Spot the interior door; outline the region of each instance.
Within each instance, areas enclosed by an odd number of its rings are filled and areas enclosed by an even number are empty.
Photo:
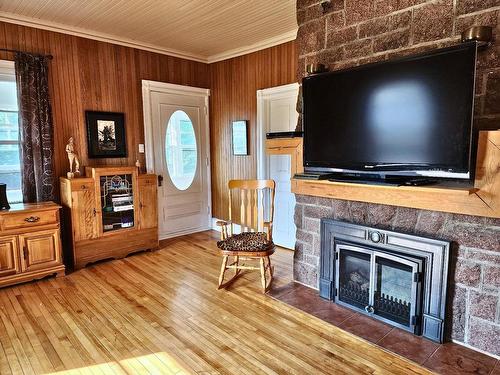
[[[270,178],[276,182],[275,207],[275,211],[273,225],[273,240],[277,245],[294,250],[295,245],[296,231],[296,227],[294,222],[295,196],[291,191],[291,155],[269,155],[270,173]]]
[[[208,109],[205,97],[196,95],[184,95],[156,92],[152,92],[151,99],[153,130],[154,160],[154,172],[159,175],[158,190],[158,218],[159,234],[161,239],[209,229],[211,220],[210,196],[208,142]]]
[[[273,228],[273,239],[274,243],[285,248],[294,249],[296,238],[296,227],[294,221],[295,196],[291,191],[291,155],[265,155],[264,146],[259,148],[258,165],[258,178],[273,179],[276,183],[275,206]],[[265,134],[272,132],[285,132],[294,131],[297,124],[298,115],[296,107],[299,85],[291,84],[257,91],[259,123],[258,127],[260,144],[265,144]]]

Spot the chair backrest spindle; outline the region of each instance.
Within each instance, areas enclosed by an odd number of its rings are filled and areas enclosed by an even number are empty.
[[[254,231],[265,232],[265,223],[266,219],[264,215],[265,209],[269,211],[269,222],[272,222],[274,214],[275,181],[271,180],[231,180],[228,185],[229,187],[229,219],[231,222],[231,233],[233,233],[232,200],[233,197],[232,190],[240,190],[240,224],[242,232]],[[270,197],[269,208],[265,207],[266,201],[265,196],[265,192],[270,191]],[[273,235],[268,227],[269,235]]]

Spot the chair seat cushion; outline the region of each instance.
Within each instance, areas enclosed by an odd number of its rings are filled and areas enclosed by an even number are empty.
[[[266,233],[262,232],[246,232],[231,236],[224,240],[218,241],[217,244],[218,248],[224,251],[258,252],[268,250],[274,246],[273,241],[268,241]]]

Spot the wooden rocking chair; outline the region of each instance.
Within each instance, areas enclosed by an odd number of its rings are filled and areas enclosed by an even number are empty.
[[[274,269],[271,263],[270,256],[274,253],[275,247],[272,241],[272,225],[274,210],[275,182],[271,180],[232,180],[228,182],[229,192],[229,221],[218,221],[217,225],[221,227],[221,239],[217,244],[223,257],[219,280],[218,289],[224,288],[234,281],[242,270],[260,270],[262,287],[264,293],[268,290],[273,278]],[[233,234],[232,201],[232,192],[236,189],[240,190],[240,218],[241,234]],[[265,221],[264,213],[265,189],[270,190],[270,212],[269,221]],[[234,269],[234,274],[232,278],[224,282],[225,273],[227,269]],[[240,264],[242,260],[259,261],[259,266]],[[233,263],[228,264],[229,257],[234,257]],[[269,278],[265,274],[269,272]]]

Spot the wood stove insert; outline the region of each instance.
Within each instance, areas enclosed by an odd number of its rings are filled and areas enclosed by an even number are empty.
[[[323,219],[321,223],[320,296],[400,328],[439,342],[443,341],[449,249],[449,242],[426,238],[327,219]]]

